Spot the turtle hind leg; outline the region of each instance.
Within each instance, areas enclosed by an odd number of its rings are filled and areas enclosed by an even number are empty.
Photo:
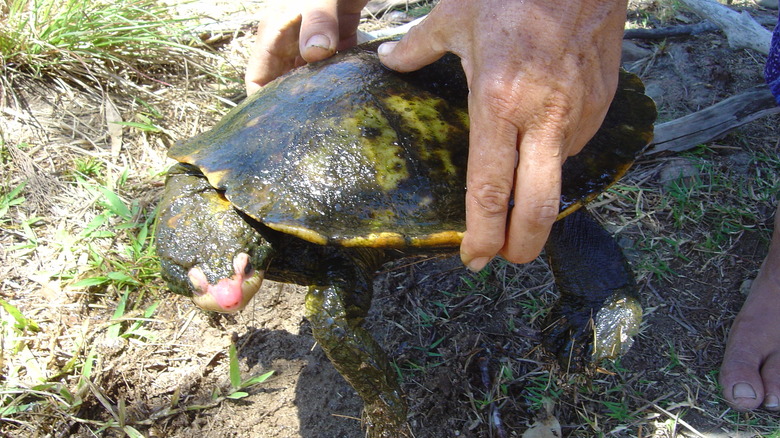
[[[566,369],[577,370],[592,362],[622,354],[629,348],[641,322],[641,308],[634,276],[621,249],[613,237],[582,209],[555,223],[545,249],[561,297],[543,323],[543,342],[546,348],[557,356],[560,364]]]
[[[337,370],[358,393],[365,403],[364,414],[365,424],[370,438],[403,438],[411,436],[407,423],[407,407],[395,375],[382,348],[362,326],[362,322],[368,311],[367,299],[356,292],[349,292],[338,286],[310,286],[306,299],[306,316],[312,327],[313,335]]]

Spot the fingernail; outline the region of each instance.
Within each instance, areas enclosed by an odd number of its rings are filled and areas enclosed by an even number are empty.
[[[380,45],[377,50],[378,55],[383,56],[390,54],[393,50],[397,44],[397,42],[387,42]]]
[[[306,43],[305,47],[315,47],[327,50],[331,50],[331,42],[329,38],[322,34],[318,34],[311,37]]]
[[[465,255],[461,253],[461,259],[468,269],[474,272],[479,272],[491,261],[492,257],[478,257],[472,259]]]
[[[772,409],[774,410],[780,407],[780,401],[776,395],[774,395],[770,394],[765,397],[764,406],[768,409]]]
[[[733,396],[735,399],[740,398],[756,399],[756,394],[752,386],[746,383],[739,383],[733,386]]]

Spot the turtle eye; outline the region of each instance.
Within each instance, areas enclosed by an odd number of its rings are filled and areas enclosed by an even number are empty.
[[[244,276],[250,276],[254,273],[254,269],[251,262],[250,257],[247,253],[241,252],[236,255],[233,260],[233,267],[235,275]]]

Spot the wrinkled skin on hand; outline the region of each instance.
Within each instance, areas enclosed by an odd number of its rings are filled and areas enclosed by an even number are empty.
[[[424,22],[412,29],[399,43],[383,45],[379,50],[381,59],[388,67],[401,71],[416,70],[450,51],[460,56],[469,83],[470,147],[468,166],[466,210],[467,231],[461,246],[461,259],[473,270],[481,270],[496,253],[513,262],[529,262],[540,253],[558,213],[562,164],[566,158],[579,152],[600,126],[615,91],[627,0],[585,0],[570,2],[552,2],[548,0],[441,0]],[[247,72],[247,90],[251,92],[297,65],[322,59],[355,42],[355,31],[360,9],[366,2],[361,0],[321,0],[308,2],[301,15],[261,25],[255,51]],[[312,40],[314,34],[325,37]]]

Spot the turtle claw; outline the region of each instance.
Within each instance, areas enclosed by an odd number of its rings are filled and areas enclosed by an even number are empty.
[[[555,355],[561,367],[569,371],[580,371],[589,363],[592,356],[593,346],[593,325],[590,311],[585,312],[573,311],[566,315],[565,311],[561,310],[560,306],[556,306],[545,321],[542,332],[543,336],[542,342],[546,350]]]

